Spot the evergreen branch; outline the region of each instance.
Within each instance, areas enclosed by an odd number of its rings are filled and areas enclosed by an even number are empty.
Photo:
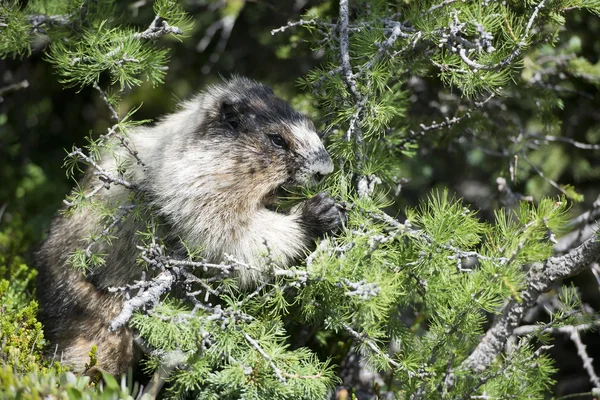
[[[253,348],[257,350],[273,370],[275,374],[280,382],[285,383],[286,379],[284,377],[281,370],[277,367],[272,359],[261,347],[258,342],[248,335],[247,333],[242,331],[242,333],[245,339]]]
[[[353,132],[357,129],[358,122],[361,114],[365,106],[368,97],[369,96],[365,95],[357,102],[355,111],[350,121],[348,129],[346,135],[346,140],[349,141],[351,140]],[[361,140],[357,134],[357,141]]]
[[[337,283],[336,286],[341,287],[346,286],[351,290],[347,290],[344,294],[349,297],[357,296],[362,300],[368,300],[378,295],[380,291],[380,287],[377,283],[373,283],[363,280],[357,282],[353,282],[345,278],[341,280],[343,281]]]
[[[120,135],[115,136],[119,139],[121,147],[125,148],[126,150],[129,154],[131,156],[135,159],[137,164],[143,166],[141,167],[146,167],[146,165],[140,158],[137,150],[132,149],[129,143],[126,138],[122,135],[118,134]]]
[[[501,61],[495,64],[490,65],[486,65],[480,64],[468,58],[466,54],[466,49],[462,47],[459,51],[459,55],[464,62],[470,67],[474,70],[499,70],[511,64],[515,58],[521,55],[522,48],[525,45],[521,43],[517,47],[510,55]]]
[[[454,126],[463,120],[471,118],[472,114],[475,110],[483,107],[497,95],[492,93],[482,101],[474,101],[474,106],[467,109],[461,116],[450,118],[446,116],[445,121],[437,123],[434,119],[430,125],[425,125],[421,123],[419,126],[422,129],[419,131],[409,130],[410,136],[402,139],[400,146],[408,142],[415,142],[417,137],[423,137],[427,132]]]
[[[99,177],[99,179],[108,184],[110,183],[120,185],[132,190],[137,189],[136,185],[120,177],[116,177],[112,175],[105,170],[95,161],[89,156],[84,153],[80,148],[74,147],[74,150],[67,155],[68,158],[72,158],[76,161],[82,160],[93,167],[97,171],[93,174]]]
[[[344,329],[347,332],[353,337],[361,343],[367,346],[373,353],[382,358],[390,365],[395,368],[400,368],[401,366],[398,362],[394,360],[387,354],[382,351],[374,342],[369,339],[367,335],[361,334],[352,328],[348,323],[342,322],[341,325]]]
[[[459,368],[479,372],[484,371],[504,348],[508,339],[515,331],[527,310],[535,304],[539,295],[549,290],[554,282],[576,274],[582,271],[592,263],[600,258],[600,241],[594,236],[564,256],[549,258],[542,263],[535,263],[529,271],[527,279],[527,288],[520,294],[521,302],[512,297],[503,309],[501,314],[482,339],[480,343],[476,348],[462,364]]]
[[[235,324],[239,321],[250,322],[256,319],[250,315],[249,315],[238,310],[223,309],[221,305],[213,306],[209,304],[205,304],[199,301],[195,297],[187,295],[192,301],[195,307],[204,311],[208,312],[210,315],[204,318],[209,321],[224,321],[224,325],[231,323]],[[186,317],[192,317],[191,313]]]
[[[203,288],[205,292],[210,294],[214,296],[219,296],[221,291],[221,287],[216,290],[209,286],[204,280],[199,278],[195,275],[187,271],[182,269],[180,272],[185,279],[184,284],[195,283],[199,284]],[[199,291],[185,293],[187,296],[192,297],[199,296],[202,292],[202,290],[197,290]]]
[[[154,19],[150,25],[145,31],[134,34],[133,37],[137,39],[155,40],[165,35],[169,34],[182,35],[183,31],[179,28],[175,26],[170,26],[167,21],[157,14]]]
[[[397,21],[394,21],[390,19],[386,19],[382,21],[388,25],[387,30],[390,36],[380,43],[377,42],[374,44],[378,47],[378,51],[374,57],[361,68],[364,69],[370,69],[381,58],[382,54],[386,54],[390,56],[388,49],[392,48],[399,38],[407,39],[412,36],[402,31],[406,31],[416,33],[415,29],[409,27]],[[420,30],[415,36],[421,34]]]
[[[375,213],[371,212],[370,214],[374,219],[386,223],[397,230],[391,233],[395,238],[395,235],[403,233],[423,240],[430,245],[436,245],[443,249],[448,250],[455,254],[447,259],[458,259],[459,264],[461,259],[465,259],[473,257],[479,259],[498,263],[502,265],[509,263],[511,260],[505,257],[494,257],[486,256],[475,251],[466,251],[458,248],[448,243],[438,243],[430,236],[425,232],[421,230],[411,228],[408,223],[403,224],[392,217],[383,212],[379,212]]]
[[[537,16],[539,12],[544,6],[544,4],[546,0],[542,0],[535,8],[534,11],[531,16],[526,27],[523,37],[526,38],[529,36],[529,33]]]
[[[508,56],[498,63],[490,65],[486,65],[480,64],[472,60],[468,57],[466,48],[463,45],[465,40],[456,40],[460,43],[457,45],[458,49],[458,53],[463,62],[464,62],[474,70],[499,70],[511,64],[515,58],[521,55],[523,48],[527,46],[526,42],[529,37],[532,26],[540,11],[544,6],[545,0],[542,0],[535,8],[527,23],[525,31],[515,49]],[[450,49],[455,51],[455,49],[452,45]],[[456,38],[455,31],[453,36],[451,37]],[[450,42],[448,42],[449,46]]]
[[[330,240],[321,240],[314,251],[307,257],[305,262],[308,270],[312,267],[318,255],[321,253],[333,252],[334,253],[341,257],[348,251],[352,249],[355,245],[355,243],[351,242],[346,245],[342,246],[333,247]]]
[[[400,146],[404,145],[408,142],[413,142],[417,140],[417,137],[421,137],[425,136],[426,132],[452,126],[462,121],[471,117],[470,111],[466,111],[462,116],[450,118],[446,117],[444,122],[439,123],[434,120],[431,124],[427,126],[421,123],[420,126],[421,130],[417,132],[411,129],[409,132],[410,136],[405,138],[401,141]]]
[[[356,145],[356,160],[360,163],[362,156],[362,148],[363,144],[362,135],[358,126],[359,119],[368,99],[368,93],[363,96],[359,91],[357,82],[350,62],[349,45],[349,13],[348,0],[340,0],[339,7],[339,18],[338,22],[340,63],[342,78],[351,94],[354,99],[356,108],[350,120],[348,129],[345,136],[345,140],[349,142],[356,130],[356,139],[354,143]],[[367,86],[370,91],[370,80]]]
[[[107,95],[105,91],[101,89],[97,82],[94,82],[93,86],[100,94],[103,100],[109,109],[112,117],[118,123],[112,127],[108,129],[108,133],[100,138],[99,145],[102,145],[110,136],[114,135],[120,142],[121,147],[125,148],[128,153],[136,160],[137,164],[143,166],[141,167],[146,167],[146,165],[140,158],[137,151],[131,148],[128,142],[124,136],[120,134],[116,134],[116,129],[119,128],[119,124],[120,120],[119,115],[112,104],[109,100]]]
[[[144,307],[149,304],[154,305],[160,301],[161,296],[169,291],[176,279],[177,269],[168,269],[161,273],[151,281],[151,285],[138,295],[124,302],[121,311],[111,322],[109,327],[109,331],[113,332],[124,326],[131,318],[135,310]]]
[[[320,373],[313,375],[306,375],[292,374],[284,372],[282,372],[284,377],[292,379],[298,379],[307,380],[316,379],[320,379],[324,376]]]
[[[168,257],[163,260],[165,265],[176,266],[181,266],[197,268],[201,268],[205,271],[211,269],[220,271],[222,274],[227,276],[232,274],[233,271],[235,271],[235,266],[231,264],[218,264],[201,261],[181,260]]]
[[[110,292],[123,291],[128,292],[132,289],[141,289],[140,293],[134,297],[125,301],[119,315],[112,320],[110,327],[111,331],[117,330],[126,324],[131,318],[135,310],[149,305],[153,306],[159,302],[161,296],[169,291],[174,284],[184,277],[184,284],[195,283],[200,284],[206,292],[216,296],[220,295],[220,290],[212,289],[206,282],[185,270],[184,267],[201,268],[205,271],[209,269],[215,269],[225,276],[230,276],[235,270],[255,270],[267,273],[269,271],[263,271],[257,267],[237,261],[232,256],[225,256],[233,264],[217,264],[205,262],[199,262],[188,260],[180,260],[165,256],[163,247],[158,245],[153,237],[153,242],[147,247],[137,246],[142,251],[140,258],[153,268],[162,271],[158,276],[149,281],[141,280],[134,284],[122,288],[116,287],[109,288]],[[246,320],[253,319],[248,315],[239,315],[230,311],[213,308],[204,304],[195,298],[203,291],[188,292],[185,294],[196,306],[212,314],[212,319],[221,319],[224,313],[228,313],[234,318]],[[305,282],[308,273],[304,271],[273,268],[272,272],[274,276],[298,277],[299,281]],[[262,289],[263,285],[255,291],[254,297]],[[254,296],[252,295],[244,299],[248,300]]]
[[[431,354],[426,364],[424,365],[428,366],[433,365],[437,359],[439,352],[448,344],[448,339],[458,331],[460,324],[468,313],[472,312],[473,304],[469,307],[464,309],[460,314],[455,317],[456,322],[449,327],[445,327],[440,339],[433,347],[430,352]],[[415,394],[411,396],[410,400],[417,400],[421,398],[424,393],[427,381],[424,379],[419,388]],[[420,374],[426,372],[425,367],[421,367],[419,370]]]
[[[89,0],[84,0],[78,8],[80,18],[78,22],[76,18],[77,16],[77,10],[74,10],[71,14],[59,15],[35,14],[26,15],[26,21],[32,25],[32,32],[38,32],[46,33],[40,28],[44,25],[53,26],[66,26],[73,25],[79,22],[83,24],[87,23],[86,19],[89,9]]]
[[[129,205],[127,206],[119,206],[119,212],[113,216],[110,224],[104,228],[100,234],[92,239],[84,251],[88,257],[92,257],[92,247],[101,240],[107,238],[114,229],[119,226],[127,214],[133,210],[137,205]],[[95,194],[96,190],[91,193]],[[98,187],[101,189],[103,186]],[[85,196],[90,198],[91,196]]]
[[[158,244],[155,237],[153,235],[152,242],[145,248],[138,245],[138,249],[142,250],[140,257],[146,261],[152,268],[161,270],[158,276],[149,281],[142,280],[130,288],[139,288],[140,292],[136,296],[125,301],[120,312],[111,322],[109,328],[110,331],[116,331],[128,323],[132,316],[135,310],[149,305],[153,306],[159,302],[162,295],[168,292],[176,281],[179,275],[180,270],[176,267],[167,268],[160,260],[164,255],[164,247]],[[128,292],[129,288],[109,288],[109,291],[124,291]]]
[[[220,320],[225,321],[227,318],[228,322],[236,324],[236,321],[241,321],[248,322],[255,319],[251,316],[239,311],[230,310],[221,308],[221,306],[212,307],[201,302],[196,299],[193,293],[188,292],[187,296],[191,299],[195,306],[211,314],[205,319],[213,321]],[[304,375],[287,373],[281,370],[275,363],[272,357],[267,354],[258,341],[251,337],[247,332],[240,330],[241,334],[251,347],[255,349],[264,359],[269,365],[275,374],[278,380],[282,383],[286,383],[286,378],[295,379],[319,379],[323,377],[321,373],[306,376]],[[264,283],[261,287],[265,287]],[[257,291],[252,292],[257,294]],[[196,279],[194,282],[198,282]]]
[[[473,393],[486,383],[496,378],[501,376],[509,369],[514,367],[514,358],[517,353],[518,355],[518,349],[514,349],[498,370],[490,374],[479,376],[477,382],[468,388],[468,390],[460,400],[466,400],[476,398],[478,398],[470,395]],[[542,352],[549,350],[554,346],[552,345],[542,345],[532,354],[523,360],[519,360],[519,365],[536,358],[539,358]],[[525,347],[522,343],[519,347]]]

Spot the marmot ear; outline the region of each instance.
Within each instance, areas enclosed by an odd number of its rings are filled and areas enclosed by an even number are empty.
[[[238,131],[238,128],[241,124],[243,116],[243,109],[241,103],[237,102],[224,101],[221,105],[220,116],[220,120],[223,125],[229,128],[234,131]]]

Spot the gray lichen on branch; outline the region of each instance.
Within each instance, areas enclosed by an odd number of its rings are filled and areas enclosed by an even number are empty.
[[[534,305],[540,295],[549,290],[558,281],[579,273],[588,267],[592,263],[600,259],[600,242],[596,235],[566,254],[559,257],[551,257],[541,263],[536,263],[532,265],[527,275],[527,288],[519,294],[521,301],[513,298],[508,301],[490,329],[486,333],[480,343],[459,368],[480,371],[485,370],[503,350],[508,339],[519,325],[527,310]]]

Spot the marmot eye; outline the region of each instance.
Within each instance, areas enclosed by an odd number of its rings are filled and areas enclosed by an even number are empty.
[[[284,139],[279,135],[269,135],[272,143],[275,147],[280,148],[285,148],[288,146],[287,145]]]

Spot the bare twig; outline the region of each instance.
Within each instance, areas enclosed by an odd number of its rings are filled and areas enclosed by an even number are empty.
[[[459,1],[461,0],[445,0],[441,3],[436,5],[431,6],[428,10],[422,12],[422,15],[425,15],[430,14],[436,10],[441,8],[445,6],[455,2]]]
[[[99,87],[98,83],[94,82],[93,86],[100,94],[103,100],[109,109],[111,113],[112,118],[116,121],[118,122],[119,120],[119,116],[117,112],[109,100],[105,92]]]
[[[517,327],[513,332],[513,335],[519,336],[541,331],[541,333],[546,333],[550,334],[557,333],[570,334],[573,330],[580,331],[586,331],[594,329],[600,326],[600,319],[590,323],[576,325],[553,327],[546,327],[538,325],[525,325]]]
[[[283,32],[288,29],[294,27],[308,25],[313,25],[317,23],[317,22],[316,18],[311,20],[301,20],[293,22],[289,22],[285,25],[279,28],[271,30],[271,35],[275,35],[277,33]]]
[[[567,137],[547,135],[540,135],[529,133],[527,135],[537,139],[543,140],[549,142],[558,142],[556,141],[564,142],[570,144],[575,147],[586,150],[600,150],[600,144],[591,144],[579,142]]]
[[[524,161],[543,179],[552,186],[558,190],[563,194],[569,198],[569,194],[556,182],[548,177],[538,168],[529,160],[524,151],[521,151],[520,154]]]
[[[221,27],[221,34],[217,43],[209,57],[207,63],[202,67],[201,72],[205,74],[209,73],[214,65],[218,62],[226,47],[237,19],[238,15],[234,14],[235,15],[226,15],[219,21],[212,25],[209,29],[218,24],[215,29],[215,33]],[[207,32],[208,35],[199,42],[196,48],[198,52],[202,52],[208,45],[214,34],[214,32]]]
[[[0,88],[0,102],[2,97],[2,96],[9,92],[16,91],[28,88],[30,83],[26,80],[22,80],[22,81],[11,84],[5,87]]]
[[[28,23],[32,24],[32,32],[38,32],[45,33],[45,30],[43,28],[44,25],[49,26],[55,25],[58,26],[65,26],[69,25],[73,23],[71,15],[58,15],[36,14],[31,14],[26,17]]]
[[[577,353],[583,362],[583,366],[589,376],[590,380],[593,384],[595,388],[600,388],[600,378],[596,374],[592,363],[593,359],[589,356],[579,334],[579,330],[575,329],[575,327],[571,327],[569,334],[570,337],[577,349]]]
[[[133,205],[126,206],[120,206],[117,214],[112,217],[111,223],[102,230],[99,235],[92,239],[84,251],[89,258],[92,254],[92,247],[101,240],[108,237],[114,229],[120,225],[128,213],[133,210],[137,206]],[[85,197],[91,197],[93,193]],[[99,186],[100,190],[103,186]]]

